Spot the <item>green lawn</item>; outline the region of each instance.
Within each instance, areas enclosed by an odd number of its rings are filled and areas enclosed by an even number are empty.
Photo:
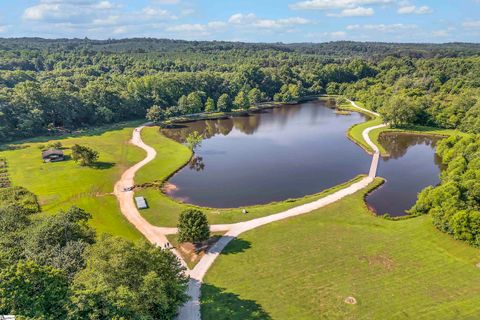
[[[154,148],[157,152],[156,158],[137,172],[135,179],[135,184],[142,184],[157,181],[163,181],[166,179],[177,170],[185,165],[190,160],[192,153],[187,147],[172,140],[166,137],[159,132],[159,127],[146,127],[141,131],[142,139],[145,143]]]
[[[378,125],[383,123],[381,117],[376,117],[371,114],[357,108],[356,108],[349,103],[343,103],[339,108],[340,110],[353,111],[357,112],[362,113],[370,119],[362,123],[356,124],[349,128],[347,135],[350,139],[366,151],[370,153],[374,153],[372,149],[364,140],[362,135],[363,131],[369,127]],[[359,106],[364,107],[363,103],[356,101]],[[379,146],[378,141],[371,140],[374,142]]]
[[[435,230],[428,216],[400,221],[392,221],[375,217],[366,209],[363,199],[364,190],[309,214],[270,224],[243,234],[228,245],[207,274],[202,287],[202,319],[413,319],[480,319],[480,269],[474,265],[480,261],[480,251]],[[347,296],[353,296],[358,300],[358,305],[349,305],[343,302]]]
[[[118,128],[107,131],[103,130],[98,130],[91,132],[85,132],[82,136],[61,138],[49,141],[44,138],[38,138],[32,141],[16,145],[19,149],[0,152],[0,157],[6,157],[9,165],[8,170],[11,179],[14,185],[23,186],[37,195],[42,208],[42,214],[51,214],[75,204],[93,214],[92,225],[99,233],[106,232],[134,240],[142,237],[120,213],[116,199],[111,193],[115,183],[125,169],[142,159],[145,155],[145,151],[128,144],[133,128],[133,123],[124,128]],[[43,163],[41,159],[41,152],[38,146],[42,144],[46,145],[54,141],[59,141],[67,148],[77,143],[88,146],[99,152],[100,158],[96,168],[81,167],[71,160],[54,163]],[[69,155],[71,150],[65,149],[65,154]]]
[[[347,134],[349,138],[365,150],[370,153],[374,153],[371,147],[367,144],[363,138],[362,134],[364,130],[370,127],[382,124],[383,122],[381,118],[377,117],[370,120],[353,126],[349,129]],[[375,143],[379,146],[378,141],[371,140]]]
[[[440,129],[435,127],[419,126],[413,126],[406,128],[393,128],[387,127],[375,129],[370,132],[370,137],[373,143],[376,144],[379,149],[382,156],[388,156],[389,154],[379,142],[379,137],[382,132],[396,132],[416,134],[422,134],[443,136],[460,135],[464,134],[457,130],[449,129]],[[365,122],[351,126],[347,132],[347,136],[358,145],[371,154],[373,152],[372,148],[364,141],[362,132],[369,127],[378,125],[383,123],[382,117],[374,117],[370,114],[365,113],[348,103],[345,103],[340,108],[341,110],[345,110],[361,112],[372,118]],[[364,107],[364,106],[361,102],[355,101],[359,106]]]

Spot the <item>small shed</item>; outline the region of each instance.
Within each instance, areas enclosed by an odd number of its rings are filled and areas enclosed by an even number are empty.
[[[63,161],[65,156],[63,151],[58,149],[51,149],[42,152],[42,160],[45,162],[52,162]]]
[[[135,201],[138,209],[144,209],[148,208],[146,201],[144,197],[135,197]]]

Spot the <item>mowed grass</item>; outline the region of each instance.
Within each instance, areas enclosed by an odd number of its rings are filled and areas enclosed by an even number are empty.
[[[17,145],[18,149],[0,152],[0,156],[7,158],[10,178],[14,185],[23,186],[37,195],[42,208],[42,214],[53,214],[74,205],[84,209],[93,215],[91,223],[98,233],[104,232],[134,240],[141,239],[141,234],[124,218],[119,209],[116,198],[112,195],[114,185],[125,169],[144,158],[146,152],[128,143],[133,129],[133,123],[125,128],[112,130],[105,132],[91,132],[79,137],[69,137],[57,140],[35,139],[43,142],[27,142]],[[99,152],[99,159],[96,167],[81,167],[71,160],[54,163],[42,163],[40,145],[46,145],[59,140],[65,148],[65,154],[70,156],[70,147],[75,144],[88,146]]]
[[[480,251],[435,230],[428,216],[400,221],[392,221],[374,217],[366,208],[363,200],[365,189],[326,207],[305,215],[270,224],[243,234],[227,246],[206,275],[202,289],[202,319],[208,320],[233,319],[480,319],[480,268],[475,266],[480,260]],[[344,299],[352,295],[358,301],[356,305],[345,304]]]
[[[137,173],[135,179],[135,184],[142,184],[157,181],[163,181],[169,177],[175,172],[189,162],[192,155],[192,152],[187,147],[168,138],[161,134],[158,127],[146,127],[141,131],[142,140],[148,145],[154,148],[157,152],[156,158],[140,169]]]
[[[385,132],[396,132],[408,134],[420,134],[441,136],[464,135],[466,134],[454,129],[440,129],[436,127],[420,126],[416,125],[405,128],[397,128],[385,127],[372,130],[369,135],[372,141],[379,148],[381,156],[390,156],[387,150],[380,144],[379,139],[380,135]],[[370,120],[353,126],[348,130],[347,136],[358,145],[362,147],[366,152],[373,153],[372,149],[365,141],[362,134],[364,130],[369,127],[379,125],[383,123],[382,117],[376,117],[354,107],[349,102],[341,106],[342,110],[354,111],[363,113],[371,118]],[[362,102],[356,101],[358,105],[365,108],[364,104]]]
[[[362,135],[364,130],[370,127],[382,124],[383,120],[382,119],[364,111],[353,106],[349,103],[345,103],[340,106],[340,110],[359,112],[370,118],[366,122],[356,124],[349,128],[347,132],[347,136],[354,142],[362,148],[369,153],[373,153],[372,148],[367,144]],[[357,104],[365,109],[363,103],[356,101]],[[376,142],[372,139],[372,141],[380,147],[377,140]],[[369,135],[372,137],[372,131]]]
[[[362,178],[362,176],[356,177],[352,180],[316,194],[294,199],[262,205],[244,207],[248,210],[247,214],[242,213],[242,208],[221,209],[201,207],[194,206],[174,200],[162,192],[159,187],[171,174],[188,162],[191,156],[191,152],[184,146],[166,137],[159,132],[158,127],[149,127],[142,130],[142,138],[145,143],[155,148],[157,152],[157,158],[138,171],[136,179],[136,184],[154,183],[154,187],[147,187],[139,189],[135,192],[136,196],[141,196],[145,197],[149,205],[148,209],[141,210],[141,214],[151,223],[158,226],[173,227],[177,225],[179,216],[182,211],[188,208],[196,208],[202,210],[207,216],[210,224],[219,224],[240,222],[281,212],[302,204],[314,201],[350,184]]]
[[[381,118],[380,117],[376,117],[367,121],[353,126],[349,129],[347,134],[349,138],[365,150],[370,153],[374,153],[371,147],[367,144],[362,135],[364,130],[370,127],[382,124],[383,122]],[[378,141],[371,141],[378,145]],[[371,137],[372,133],[370,133]]]

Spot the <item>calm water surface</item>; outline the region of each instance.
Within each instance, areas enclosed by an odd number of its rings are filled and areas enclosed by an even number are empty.
[[[439,177],[442,167],[441,160],[435,153],[435,146],[439,138],[435,137],[417,135],[393,133],[385,133],[380,136],[379,141],[390,154],[390,157],[381,159],[377,175],[386,179],[386,183],[366,198],[367,204],[379,214],[383,214],[388,213],[392,216],[400,216],[405,214],[405,210],[410,209],[416,201],[418,192],[430,185],[435,186],[440,182]]]
[[[198,121],[181,125],[179,128],[162,130],[164,134],[182,143],[190,132],[197,131],[206,137],[196,152],[196,158],[172,177],[167,193],[174,198],[197,205],[222,208],[260,204],[294,198],[316,193],[368,172],[371,157],[346,137],[346,130],[354,124],[365,120],[363,115],[356,113],[349,115],[338,115],[323,102],[317,101],[296,105],[271,109],[257,114],[229,119]]]
[[[229,119],[198,121],[180,125],[176,128],[163,130],[164,135],[183,143],[189,133],[197,131],[205,137],[193,160],[171,178],[166,192],[172,197],[185,202],[203,206],[222,208],[268,203],[316,193],[351,179],[359,174],[367,174],[372,158],[346,137],[347,128],[365,120],[363,115],[356,113],[349,115],[338,115],[322,101],[316,101],[298,105],[275,108],[257,114]],[[388,213],[393,216],[403,215],[416,201],[418,192],[427,186],[438,184],[441,162],[434,152],[438,138],[418,135],[388,133],[380,136],[380,141],[391,156],[380,161],[378,175],[386,179],[386,183],[366,198],[367,204],[379,214]]]

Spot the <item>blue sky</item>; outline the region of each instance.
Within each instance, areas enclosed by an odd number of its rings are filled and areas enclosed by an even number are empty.
[[[49,38],[72,37],[99,39],[137,37],[150,37],[195,40],[219,40],[261,42],[320,42],[341,40],[404,42],[450,42],[455,41],[480,42],[480,0],[292,0],[96,0],[0,0],[0,37],[15,37],[32,36]]]

